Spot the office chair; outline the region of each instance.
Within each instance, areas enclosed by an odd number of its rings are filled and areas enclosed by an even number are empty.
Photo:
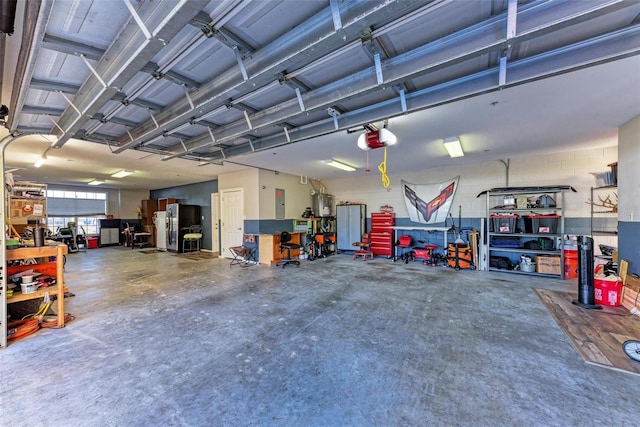
[[[243,234],[243,243],[239,246],[230,247],[229,249],[233,257],[233,258],[229,265],[238,265],[245,267],[257,264],[256,253],[257,249],[256,240],[256,236],[252,234]]]
[[[296,249],[302,249],[303,247],[299,244],[290,242],[292,237],[289,232],[283,231],[280,235],[280,254],[285,250],[287,251],[287,258],[283,259],[283,260],[276,263],[276,266],[282,266],[284,269],[287,265],[291,264],[295,265],[299,267],[300,262],[291,258],[291,250]]]
[[[202,238],[202,225],[191,225],[187,233],[183,237],[182,253],[193,251],[193,244],[196,243],[196,251],[200,252],[200,242]],[[187,252],[186,247],[187,242],[189,245],[189,249]]]

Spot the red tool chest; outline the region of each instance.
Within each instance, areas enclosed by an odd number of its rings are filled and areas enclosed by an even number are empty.
[[[395,213],[391,212],[372,212],[371,217],[370,248],[374,255],[379,255],[389,257],[389,258],[393,256],[393,232],[392,228],[395,224]]]

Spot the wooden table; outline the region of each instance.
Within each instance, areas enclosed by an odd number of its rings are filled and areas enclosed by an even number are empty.
[[[280,233],[276,233],[272,234],[257,234],[258,242],[258,247],[259,263],[272,266],[276,264],[279,260],[285,259],[287,254],[286,250],[281,252],[280,249]],[[302,232],[290,231],[291,237],[290,243],[303,245],[303,237],[307,232]],[[300,251],[295,249],[291,251],[291,259],[298,259]]]

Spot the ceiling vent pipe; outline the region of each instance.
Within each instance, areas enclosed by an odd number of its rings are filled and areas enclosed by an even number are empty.
[[[16,12],[17,0],[4,0],[0,2],[0,32],[8,35],[12,35],[14,31],[14,24]]]

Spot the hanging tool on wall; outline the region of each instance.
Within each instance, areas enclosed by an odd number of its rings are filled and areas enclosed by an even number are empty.
[[[457,232],[458,235],[456,240],[455,241],[456,244],[463,244],[465,243],[463,239],[462,238],[461,219],[461,205],[459,205],[458,225]]]

